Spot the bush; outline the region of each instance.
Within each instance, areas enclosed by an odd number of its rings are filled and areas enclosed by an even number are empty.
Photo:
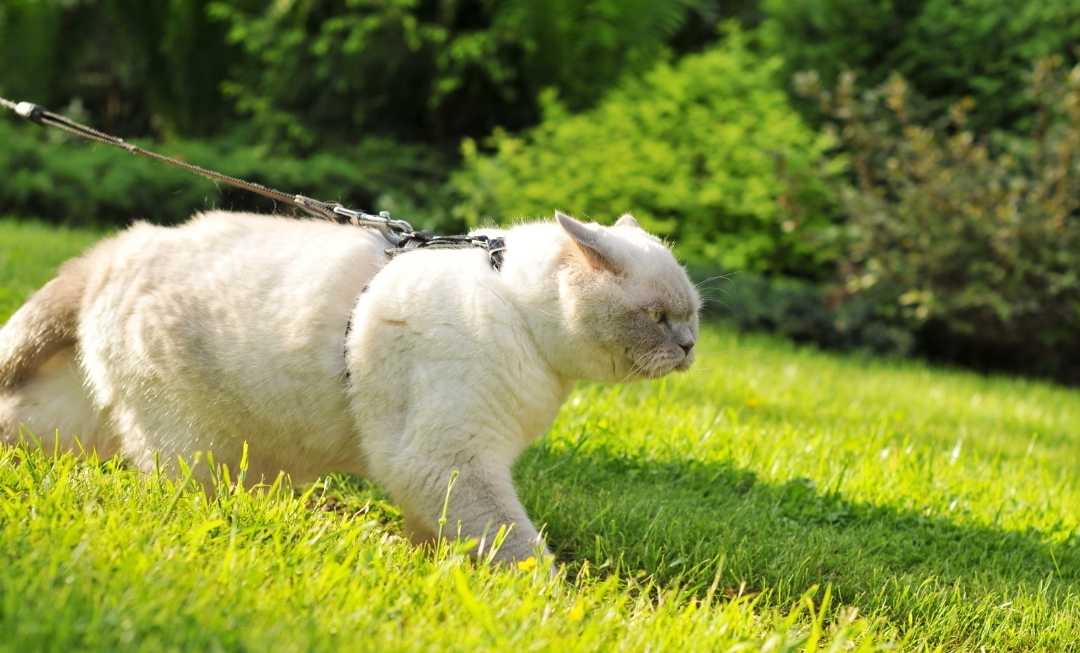
[[[57,108],[77,100],[93,114],[98,127],[125,135],[182,133],[189,137],[218,133],[228,113],[219,88],[228,69],[221,64],[237,54],[225,41],[225,26],[210,20],[206,10],[209,0],[170,0],[166,2],[145,2],[141,0],[38,0],[0,2],[0,61],[8,62],[0,79],[0,94]]]
[[[802,79],[800,85],[834,119],[834,130],[851,158],[854,182],[841,193],[849,226],[848,241],[840,266],[844,290],[850,299],[878,295],[883,308],[918,332],[922,351],[972,364],[1006,366],[1080,382],[1080,357],[1065,352],[1080,352],[1080,65],[1068,71],[1059,57],[1040,63],[1032,78],[1027,99],[1038,109],[1034,129],[1025,137],[980,137],[968,127],[969,101],[954,106],[946,125],[921,125],[911,113],[911,91],[899,76],[870,92],[858,94],[849,75],[832,92],[824,92],[812,75]]]
[[[767,278],[751,274],[711,277],[699,270],[690,269],[694,279],[711,279],[702,289],[705,299],[705,317],[728,324],[742,331],[780,334],[796,342],[813,344],[828,349],[868,352],[889,355],[904,355],[912,353],[914,337],[906,324],[882,310],[880,299],[870,296],[850,297],[840,303],[835,289],[830,284],[783,277]]]
[[[464,2],[316,0],[307,2],[267,3],[213,2],[210,12],[229,26],[228,39],[243,54],[232,68],[225,88],[240,114],[247,115],[261,140],[301,150],[351,137],[362,131],[408,140],[456,146],[463,135],[485,134],[498,124],[514,130],[537,120],[536,96],[543,86],[558,85],[576,108],[592,103],[620,74],[644,69],[666,50],[666,41],[680,29],[699,0],[519,0]]]
[[[459,215],[471,225],[492,218],[503,221],[526,216],[549,216],[556,207],[581,216],[609,219],[630,210],[649,230],[677,241],[681,255],[694,262],[733,269],[823,276],[836,253],[829,245],[832,204],[825,186],[817,176],[828,168],[822,154],[829,142],[809,129],[790,107],[776,76],[781,61],[752,55],[744,35],[733,30],[721,46],[700,55],[687,56],[674,65],[663,63],[639,79],[626,79],[593,110],[571,116],[551,93],[545,97],[543,123],[519,136],[498,131],[485,143],[492,153],[482,153],[473,141],[464,142],[464,167],[451,181],[460,198]]]
[[[977,131],[1021,128],[1034,105],[1018,90],[1024,86],[1024,78],[1038,59],[1054,54],[1076,58],[1072,50],[1080,40],[1080,4],[1072,0],[1041,0],[1037,2],[1015,3],[987,0],[820,0],[793,3],[789,0],[764,0],[763,38],[768,50],[785,58],[787,73],[814,70],[830,85],[846,70],[854,72],[869,85],[879,85],[894,72],[902,73],[919,93],[930,100],[932,108],[941,110],[969,95],[975,100],[970,122]]]
[[[558,86],[575,109],[592,103],[623,73],[644,71],[670,48],[692,48],[716,37],[712,25],[723,12],[715,0],[473,0],[464,3],[441,0],[319,0],[263,2],[248,0],[10,0],[0,3],[0,61],[11,62],[0,77],[0,94],[59,108],[76,101],[86,107],[97,126],[128,136],[172,138],[216,137],[245,126],[251,139],[273,144],[276,152],[308,152],[374,135],[455,149],[463,136],[487,134],[497,124],[517,129],[538,119],[537,94],[545,86]]]
[[[289,207],[275,207],[267,200],[227,186],[219,187],[194,175],[105,146],[85,143],[32,125],[0,120],[0,179],[0,213],[38,216],[50,222],[79,226],[119,226],[140,218],[167,225],[185,220],[194,212],[216,207],[249,210],[285,210]],[[416,226],[438,226],[445,213],[440,205],[445,162],[431,151],[373,139],[348,152],[325,153],[305,159],[270,156],[265,148],[233,145],[223,140],[211,143],[179,142],[153,147],[165,153],[230,174],[290,191],[366,209],[388,209],[404,218],[417,219]]]

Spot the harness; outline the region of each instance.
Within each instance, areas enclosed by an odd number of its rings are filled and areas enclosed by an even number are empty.
[[[20,117],[45,127],[53,127],[86,140],[117,147],[135,155],[155,160],[220,183],[232,186],[294,207],[314,217],[375,230],[382,235],[389,245],[385,252],[390,257],[421,249],[455,249],[478,248],[487,252],[490,265],[496,272],[501,268],[506,247],[502,238],[479,235],[437,235],[427,231],[416,231],[408,221],[392,218],[387,210],[374,214],[348,208],[336,202],[326,202],[298,194],[289,194],[261,184],[234,177],[149,150],[52,112],[39,105],[28,102],[13,102],[0,96],[0,107],[11,110]]]

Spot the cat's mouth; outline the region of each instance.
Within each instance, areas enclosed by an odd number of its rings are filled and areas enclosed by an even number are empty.
[[[637,357],[631,358],[634,371],[642,378],[653,379],[662,377],[673,372],[680,372],[688,370],[694,361],[694,353],[675,352],[667,349],[658,349]]]

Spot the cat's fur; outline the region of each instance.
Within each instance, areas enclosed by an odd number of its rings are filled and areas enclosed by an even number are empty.
[[[483,250],[423,250],[387,260],[384,240],[374,231],[327,223],[214,212],[174,229],[138,224],[70,263],[0,329],[0,441],[14,441],[22,425],[47,440],[56,432],[64,447],[81,446],[105,456],[121,453],[142,470],[175,469],[177,460],[205,452],[235,467],[245,441],[250,445],[249,478],[272,478],[282,469],[299,483],[331,471],[354,472],[379,482],[400,504],[414,540],[434,537],[452,472],[457,475],[448,503],[448,531],[468,537],[490,537],[499,526],[513,526],[496,557],[508,561],[529,556],[542,542],[515,494],[509,468],[526,446],[547,429],[576,379],[619,381],[661,375],[690,366],[697,330],[698,294],[667,248],[626,215],[613,228],[581,223],[559,213],[557,221],[526,224],[501,232],[507,246],[503,268],[494,270]]]

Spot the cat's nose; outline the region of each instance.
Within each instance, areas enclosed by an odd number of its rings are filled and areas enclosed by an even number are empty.
[[[675,342],[681,347],[685,355],[689,356],[696,342],[696,338],[693,330],[688,324],[679,324],[673,328],[673,334]]]

